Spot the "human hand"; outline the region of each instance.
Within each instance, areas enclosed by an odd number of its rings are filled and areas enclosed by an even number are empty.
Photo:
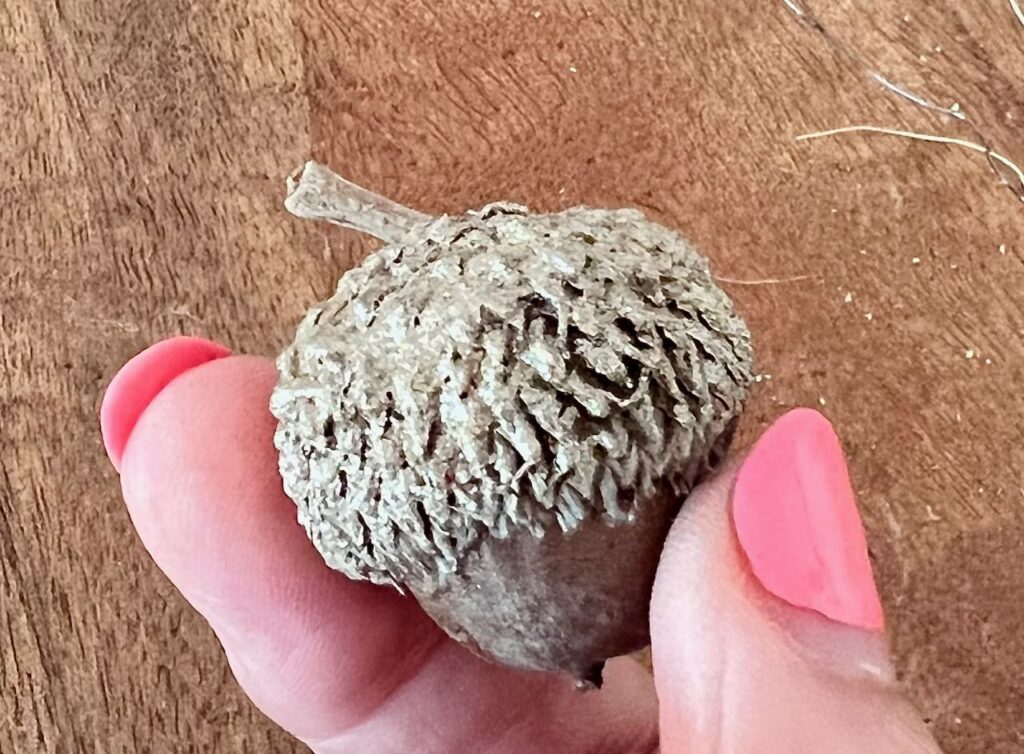
[[[601,691],[580,693],[568,676],[520,672],[481,660],[444,635],[412,600],[386,588],[355,582],[327,568],[296,521],[295,507],[282,491],[268,402],[277,375],[271,360],[229,354],[225,348],[197,339],[177,338],[154,345],[124,366],[110,386],[102,410],[104,441],[120,476],[131,518],[152,558],[216,632],[239,684],[262,711],[317,752],[708,752],[937,752],[937,746],[895,684],[861,527],[838,443],[827,421],[812,410],[791,411],[769,429],[742,463],[733,463],[689,497],[666,542],[650,608],[654,678],[628,657],[609,661]]]

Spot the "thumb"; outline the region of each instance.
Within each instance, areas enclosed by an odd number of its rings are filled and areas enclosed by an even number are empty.
[[[884,633],[882,610],[872,576],[864,535],[839,442],[829,422],[815,411],[803,409],[789,412],[768,429],[744,461],[731,466],[691,495],[668,536],[652,597],[652,645],[656,685],[660,701],[662,751],[667,754],[849,752],[939,752],[938,746],[898,688]]]

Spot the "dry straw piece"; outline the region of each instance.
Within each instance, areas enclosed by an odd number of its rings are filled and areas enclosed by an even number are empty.
[[[753,377],[749,331],[710,275],[707,261],[676,233],[646,220],[639,211],[575,208],[552,214],[534,214],[519,204],[495,203],[459,216],[429,217],[362,190],[314,162],[290,183],[286,207],[298,216],[322,219],[374,235],[388,244],[343,276],[333,297],[311,309],[278,362],[280,380],[272,399],[284,487],[299,507],[299,520],[328,564],[351,577],[408,588],[446,631],[484,656],[521,668],[570,671],[580,679],[598,683],[604,659],[646,645],[649,595],[663,539],[682,500],[722,456]]]

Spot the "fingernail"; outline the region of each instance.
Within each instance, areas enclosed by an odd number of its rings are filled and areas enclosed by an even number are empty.
[[[178,376],[203,363],[224,357],[231,353],[228,348],[204,339],[189,337],[175,337],[154,344],[128,361],[113,378],[103,398],[100,413],[101,432],[107,453],[116,471],[120,471],[121,460],[130,435],[141,415],[161,390]]]
[[[738,472],[733,499],[733,516],[738,539],[753,573],[769,592],[797,607],[812,610],[840,623],[877,631],[884,626],[884,618],[867,551],[865,532],[857,508],[840,442],[828,420],[815,410],[797,409],[782,416],[758,441]]]

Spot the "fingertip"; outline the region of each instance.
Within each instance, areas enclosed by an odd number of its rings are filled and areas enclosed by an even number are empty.
[[[275,425],[267,404],[277,376],[272,360],[248,356],[232,356],[202,363],[180,374],[154,397],[136,423],[121,462],[124,497],[139,536],[160,567],[202,612],[203,595],[265,589],[274,581],[256,582],[306,568],[327,570],[310,545],[296,519],[294,506],[283,493],[272,439]],[[284,560],[290,563],[292,569],[274,574]]]
[[[176,378],[201,364],[227,356],[232,352],[227,347],[201,338],[180,336],[164,340],[150,346],[129,360],[116,374],[109,384],[101,404],[100,415],[101,434],[107,454],[116,471],[120,472],[122,459],[126,445],[140,417],[156,396]]]
[[[796,409],[783,415],[759,439],[738,471],[732,502],[733,521],[739,543],[747,558],[751,571],[769,592],[798,608],[812,610],[840,623],[875,631],[884,628],[884,617],[868,556],[866,537],[839,437],[830,422],[816,410]]]
[[[900,696],[869,571],[864,568],[863,530],[854,509],[838,438],[829,421],[815,410],[801,409],[784,415],[765,432],[745,459],[733,462],[718,476],[698,488],[686,501],[669,535],[656,580],[651,609],[652,657],[660,704],[662,746],[667,750],[708,751],[761,751],[766,740],[787,751],[858,751],[874,748],[884,751],[934,751],[928,736]]]
[[[154,398],[138,421],[123,455],[121,480],[126,503],[139,537],[158,566],[191,604],[206,618],[222,642],[240,683],[263,710],[294,734],[311,739],[357,721],[412,672],[406,660],[412,652],[424,652],[441,636],[415,602],[390,589],[348,579],[326,566],[297,519],[295,504],[284,494],[273,437],[276,425],[268,404],[278,374],[271,360],[247,356],[230,356],[199,365],[178,377]]]

